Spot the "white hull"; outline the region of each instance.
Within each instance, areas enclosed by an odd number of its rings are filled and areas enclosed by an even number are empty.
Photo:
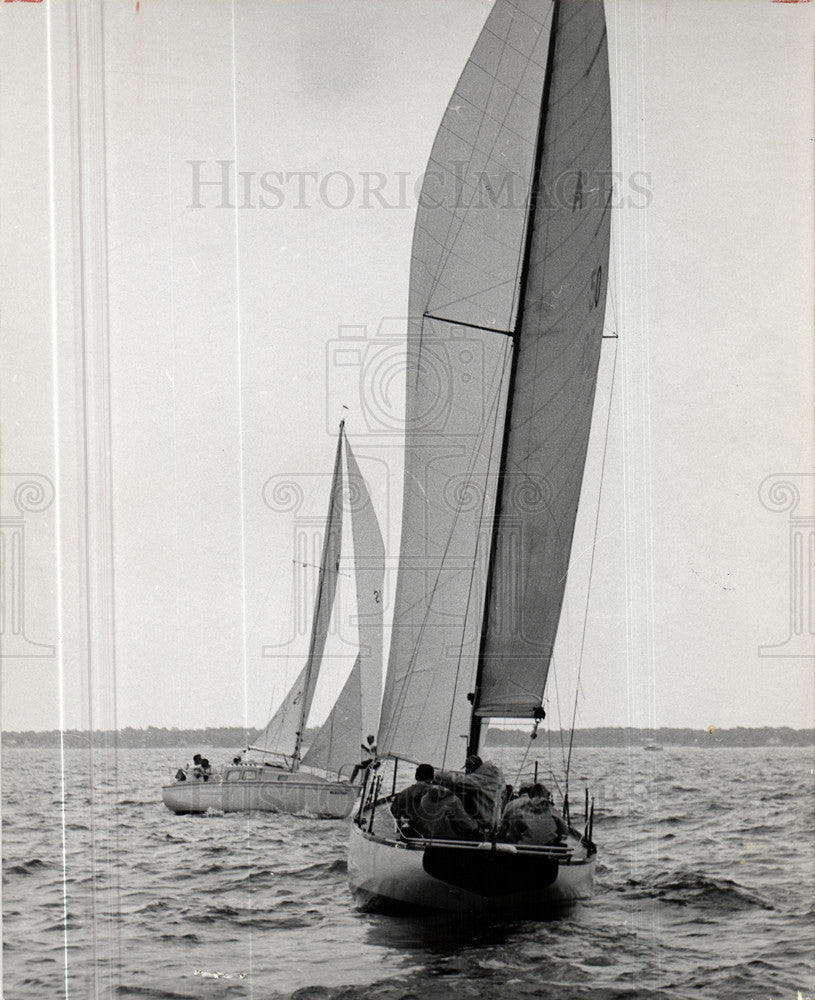
[[[345,818],[351,813],[359,791],[358,787],[347,782],[327,781],[303,772],[296,773],[259,766],[247,765],[226,768],[223,773],[214,775],[207,781],[196,780],[178,781],[162,787],[162,798],[166,807],[176,813],[204,813],[210,810],[224,812],[248,812],[257,811],[312,815],[322,818]]]
[[[593,892],[594,855],[586,852],[576,837],[569,837],[570,858],[545,848],[524,848],[509,844],[473,844],[462,842],[409,843],[370,833],[354,822],[351,828],[348,858],[348,880],[356,904],[364,909],[382,912],[416,911],[477,912],[522,915],[557,911],[580,899],[588,898]],[[388,806],[381,803],[378,809],[386,811]]]

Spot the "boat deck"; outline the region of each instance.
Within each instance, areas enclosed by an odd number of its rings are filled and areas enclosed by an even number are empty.
[[[573,833],[564,845],[537,845],[525,844],[519,845],[497,842],[497,848],[512,851],[518,850],[522,853],[546,854],[558,857],[567,863],[586,859],[591,852],[586,849],[586,845]],[[387,841],[395,841],[400,839],[394,819],[389,809],[389,802],[379,800],[375,810],[373,824],[369,831],[369,810],[365,809],[365,821],[362,828],[365,832]],[[445,844],[483,849],[491,842],[449,841],[435,840],[431,842],[438,845]],[[421,845],[426,845],[432,841],[417,838],[409,841],[402,839],[402,843]]]

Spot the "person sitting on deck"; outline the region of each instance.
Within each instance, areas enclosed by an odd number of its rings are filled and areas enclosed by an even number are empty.
[[[365,770],[377,761],[377,747],[374,734],[371,734],[366,737],[366,742],[361,744],[361,749],[363,753],[363,759],[354,766],[349,780],[352,785],[358,773]]]
[[[202,765],[202,758],[200,753],[196,753],[193,758],[193,765],[191,771],[191,776],[193,780],[201,780],[203,776]]]
[[[551,810],[550,793],[543,785],[536,783],[527,791],[506,805],[499,833],[499,839],[517,843],[544,845],[553,843],[568,833],[568,827],[561,817]]]
[[[434,839],[457,840],[471,840],[480,841],[482,837],[478,825],[474,819],[467,814],[458,796],[448,788],[432,783],[423,794],[418,804],[418,811],[412,825],[423,836]]]
[[[207,758],[201,758],[200,767],[202,777],[204,781],[209,781],[212,774],[212,768]]]
[[[434,768],[429,764],[420,764],[415,771],[416,782],[393,797],[390,808],[399,825],[401,832],[408,836],[448,839],[480,840],[480,832],[474,820],[467,815],[459,798],[449,789],[434,783]]]
[[[498,765],[489,761],[483,761],[478,755],[469,755],[465,762],[465,774],[441,771],[436,776],[436,781],[453,791],[461,800],[467,814],[475,821],[482,832],[487,832],[495,828],[500,817],[506,783],[503,773]]]
[[[408,824],[413,830],[419,830],[416,822],[419,811],[419,805],[424,794],[432,785],[434,778],[434,770],[431,765],[424,763],[417,766],[415,773],[415,783],[402,790],[393,797],[389,809],[399,824]]]

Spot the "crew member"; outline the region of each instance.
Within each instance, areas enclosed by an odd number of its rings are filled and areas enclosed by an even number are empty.
[[[559,815],[552,811],[549,790],[543,785],[536,783],[525,793],[508,803],[505,809],[499,833],[499,838],[515,843],[525,843],[541,845],[551,844],[568,833],[568,826]]]
[[[436,774],[437,782],[449,788],[459,796],[467,814],[475,820],[481,831],[488,832],[496,827],[500,817],[506,783],[502,770],[498,765],[490,761],[483,761],[478,755],[471,755],[466,758],[464,773],[443,771]]]
[[[366,737],[366,742],[361,744],[361,749],[363,753],[363,759],[355,765],[352,771],[349,783],[353,783],[358,773],[366,770],[377,760],[377,747],[375,737],[372,733]]]
[[[407,824],[418,833],[421,822],[419,816],[419,805],[424,794],[432,785],[434,778],[434,770],[431,765],[424,763],[417,766],[415,773],[415,783],[402,790],[393,797],[390,806],[390,811],[400,824]]]

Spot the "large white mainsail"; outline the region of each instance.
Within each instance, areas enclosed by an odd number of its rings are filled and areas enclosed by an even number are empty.
[[[338,774],[360,760],[361,746],[367,735],[376,733],[379,715],[382,683],[383,639],[382,625],[384,570],[384,546],[378,521],[367,486],[346,437],[345,446],[348,492],[353,545],[359,654],[344,686],[328,717],[310,745],[302,761],[304,766]]]
[[[308,656],[305,664],[288,694],[263,731],[253,743],[251,749],[290,759],[293,770],[299,765],[301,741],[319,677],[335,597],[342,543],[343,502],[342,449],[345,426],[341,423],[336,451],[325,533],[319,570]]]
[[[498,0],[463,72],[435,140],[417,214],[411,272],[403,526],[390,658],[383,702],[379,749],[396,757],[453,765],[477,745],[480,716],[533,716],[539,712],[561,604],[584,462],[603,324],[609,242],[610,104],[604,15],[601,0]],[[498,523],[493,533],[494,474],[498,469]]]

